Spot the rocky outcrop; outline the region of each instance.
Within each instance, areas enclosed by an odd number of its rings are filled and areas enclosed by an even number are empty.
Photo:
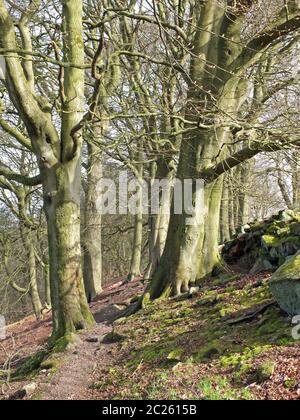
[[[287,262],[280,267],[272,277],[270,283],[270,287],[272,292],[274,296],[281,308],[291,316],[300,315],[300,251],[293,257],[289,258]]]
[[[225,261],[230,264],[238,264],[250,270],[252,275],[265,271],[275,271],[300,249],[300,213],[289,210],[285,210],[274,216],[268,220],[261,222],[257,222],[244,226],[241,234],[236,238],[230,242],[226,243],[223,248],[223,257]]]

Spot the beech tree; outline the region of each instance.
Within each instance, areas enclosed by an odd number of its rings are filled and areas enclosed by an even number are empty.
[[[220,2],[208,0],[194,3],[185,2],[176,8],[179,17],[174,18],[163,13],[163,7],[153,7],[155,17],[152,21],[164,28],[166,45],[173,36],[177,42],[184,43],[190,51],[190,66],[188,76],[188,90],[185,114],[185,124],[186,132],[183,136],[177,174],[178,179],[205,179],[205,223],[201,226],[188,226],[186,222],[189,214],[177,215],[172,214],[164,253],[150,285],[139,304],[145,304],[148,300],[163,296],[176,295],[189,290],[190,285],[210,274],[219,262],[218,245],[219,227],[218,223],[222,193],[224,173],[264,151],[274,151],[300,140],[297,131],[290,135],[271,125],[259,123],[256,115],[250,120],[244,119],[243,108],[253,97],[250,75],[259,63],[269,63],[269,70],[279,71],[275,64],[280,62],[280,57],[295,45],[295,33],[300,27],[299,11],[300,6],[298,1],[287,1],[284,6],[279,2],[271,6],[273,18],[261,24],[256,21],[256,2],[246,1],[232,1]],[[186,38],[184,27],[191,24],[195,21],[191,37]],[[135,19],[152,19],[148,16],[134,16]],[[276,62],[268,59],[276,51]],[[254,27],[245,29],[253,19]],[[264,104],[267,98],[262,97],[259,103]],[[235,148],[228,147],[233,144],[239,145]],[[190,17],[186,24],[186,16]],[[197,193],[195,188],[194,199]]]
[[[43,187],[44,207],[47,219],[48,231],[51,295],[53,315],[53,341],[69,333],[73,333],[94,323],[85,295],[82,275],[80,225],[81,154],[82,146],[82,118],[84,114],[84,76],[85,68],[83,36],[83,2],[79,0],[67,0],[56,3],[61,15],[63,61],[58,63],[59,69],[63,71],[63,78],[60,71],[61,96],[60,125],[55,124],[48,102],[48,98],[35,91],[35,70],[33,55],[43,56],[43,51],[34,51],[29,24],[40,6],[42,1],[30,1],[28,5],[9,9],[4,1],[0,1],[0,36],[1,52],[5,57],[6,68],[5,85],[10,98],[25,126],[30,140],[30,146],[36,156],[40,173],[37,177],[23,179],[7,170],[6,176],[15,177],[26,184],[31,185],[41,182]],[[20,17],[15,24],[16,13]]]

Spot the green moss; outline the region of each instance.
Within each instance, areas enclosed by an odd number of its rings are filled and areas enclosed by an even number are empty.
[[[291,389],[295,388],[298,384],[298,382],[294,379],[289,379],[284,382],[284,387],[287,389]]]
[[[262,236],[262,241],[263,245],[267,247],[268,248],[276,248],[281,245],[282,245],[283,241],[285,241],[286,240],[273,236],[269,235],[266,235]]]
[[[220,348],[217,341],[213,341],[215,342],[210,343],[205,346],[201,347],[197,352],[193,354],[193,359],[194,357],[195,362],[206,362],[215,358],[220,355]]]
[[[66,361],[66,359],[62,360],[63,359],[54,359],[50,358],[50,359],[45,360],[40,364],[40,368],[46,370],[56,369],[62,364]]]
[[[34,356],[29,357],[14,373],[13,376],[16,379],[20,379],[29,375],[37,373],[37,372],[45,358],[47,357],[48,353],[44,351],[36,353]]]
[[[275,371],[276,365],[273,361],[269,360],[262,363],[257,370],[256,376],[258,383],[262,383],[270,379],[273,375]]]
[[[76,346],[76,345],[80,343],[80,339],[78,335],[71,333],[67,334],[56,341],[52,351],[54,353],[61,353],[67,350],[69,350]]]
[[[111,331],[102,338],[101,342],[104,344],[111,344],[120,342],[124,340],[125,338],[124,336],[114,331]]]
[[[171,361],[180,361],[184,352],[183,349],[179,348],[176,348],[168,354],[167,359]]]
[[[221,357],[220,362],[221,366],[226,367],[235,367],[243,365],[251,365],[254,359],[261,354],[271,349],[271,345],[266,345],[264,346],[258,346],[251,348],[247,348],[241,353],[234,354],[229,356],[225,356]]]
[[[233,388],[226,378],[220,377],[208,377],[210,378],[205,378],[200,381],[198,385],[198,388],[200,392],[200,396],[202,400],[249,400],[253,399],[253,398],[250,392],[246,390],[238,390]]]
[[[300,252],[298,252],[294,257],[290,259],[282,266],[281,266],[273,276],[270,282],[271,284],[277,282],[277,281],[290,280],[300,281]]]

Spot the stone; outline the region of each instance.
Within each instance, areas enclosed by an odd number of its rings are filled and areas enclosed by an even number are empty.
[[[290,229],[291,235],[300,236],[300,223],[293,223],[292,225],[291,223]]]
[[[117,319],[113,322],[113,325],[117,326],[118,325],[122,325],[126,323],[127,319],[126,317],[122,317]]]
[[[167,359],[170,361],[175,361],[180,362],[181,359],[183,354],[183,350],[179,348],[178,348],[176,349],[175,349],[168,354]]]
[[[257,375],[257,381],[260,383],[262,383],[270,379],[274,374],[276,366],[275,362],[271,361],[267,361],[263,363],[262,363],[257,370],[256,377]]]
[[[125,338],[125,337],[119,334],[114,331],[111,331],[111,332],[105,335],[101,338],[101,343],[106,344],[112,344],[120,342],[124,340]]]
[[[192,286],[194,287],[190,287],[188,297],[191,298],[192,298],[199,292],[200,288],[198,287]]]
[[[31,383],[23,387],[23,391],[24,391],[27,397],[29,397],[33,395],[37,388],[37,384],[35,383]]]
[[[89,343],[97,343],[99,342],[99,338],[95,336],[90,336],[92,337],[88,337],[85,341]]]
[[[296,220],[297,220],[296,213],[292,210],[286,209],[288,210],[281,211],[279,214],[279,220],[283,221],[284,222],[290,222]]]
[[[282,309],[292,317],[300,314],[300,250],[295,256],[291,258],[277,270],[270,280],[270,288],[273,295],[276,300]]]

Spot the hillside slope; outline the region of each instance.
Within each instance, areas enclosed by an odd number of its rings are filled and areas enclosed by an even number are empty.
[[[300,342],[292,339],[291,322],[273,301],[268,288],[269,273],[255,276],[235,275],[229,274],[209,282],[191,299],[176,299],[155,303],[131,317],[113,321],[118,313],[129,304],[131,298],[142,291],[142,285],[138,282],[120,287],[119,283],[109,287],[92,307],[98,324],[94,330],[80,336],[80,341],[69,348],[66,353],[44,356],[42,365],[30,366],[35,368],[31,374],[22,372],[17,381],[10,380],[9,386],[5,386],[2,398],[19,399],[212,399],[300,399],[300,373],[299,358]],[[22,353],[23,357],[44,348],[49,326],[49,319],[39,324],[28,320],[20,326],[11,327],[11,332]],[[12,337],[1,344],[6,349],[6,357],[11,350]],[[22,389],[29,384],[27,395]],[[2,351],[1,356],[3,362],[5,356]],[[16,368],[21,360],[16,361]]]

